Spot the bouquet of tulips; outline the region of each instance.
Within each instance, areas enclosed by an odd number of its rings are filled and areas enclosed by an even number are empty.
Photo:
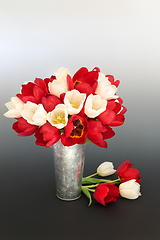
[[[93,196],[97,202],[105,206],[106,206],[106,203],[113,202],[117,201],[119,199],[119,195],[120,195],[125,198],[130,199],[136,199],[140,196],[141,196],[140,190],[140,186],[139,182],[141,181],[139,171],[136,169],[131,168],[133,164],[131,163],[127,160],[120,165],[117,170],[118,179],[114,180],[109,180],[97,178],[94,178],[95,175],[98,175],[104,177],[108,176],[116,172],[112,163],[110,162],[105,162],[100,165],[97,169],[96,173],[82,179],[82,186],[81,188],[83,192],[89,199],[89,206],[90,206],[92,202],[92,198],[90,192],[94,192]],[[119,187],[116,186],[118,183]]]
[[[109,75],[104,75],[97,67],[90,71],[85,67],[81,67],[71,78],[71,73],[65,68],[59,68],[55,75],[44,79],[36,78],[34,82],[27,82],[22,85],[20,93],[17,94],[16,97],[12,97],[10,102],[6,103],[8,110],[4,115],[7,117],[16,119],[16,121],[13,125],[13,129],[17,132],[19,136],[31,136],[33,133],[36,139],[36,144],[41,146],[50,147],[58,141],[61,140],[62,144],[66,146],[71,146],[75,144],[83,144],[87,142],[93,143],[101,147],[107,148],[106,139],[112,138],[115,134],[111,127],[121,126],[124,122],[124,115],[127,109],[122,105],[123,101],[120,97],[116,95],[119,80],[115,81],[113,76]]]

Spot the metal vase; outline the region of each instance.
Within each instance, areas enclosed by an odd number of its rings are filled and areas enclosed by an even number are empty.
[[[77,144],[69,147],[65,146],[60,142],[62,141],[58,141],[57,143],[53,145],[53,152],[55,171],[55,176],[57,193],[57,197],[63,200],[69,201],[78,199],[81,195],[81,186],[83,174],[84,165],[85,157],[85,147],[86,146]]]

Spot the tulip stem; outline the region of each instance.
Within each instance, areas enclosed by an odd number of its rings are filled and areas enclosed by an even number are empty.
[[[88,191],[95,192],[95,190],[91,189],[88,188]]]
[[[86,177],[84,178],[90,178],[98,174],[99,173],[95,173]]]
[[[93,188],[98,186],[99,184],[100,183],[92,185],[87,185],[86,187],[86,185],[82,187],[90,188]]]
[[[116,181],[121,182],[119,178],[118,179],[111,181],[114,182],[118,182]]]

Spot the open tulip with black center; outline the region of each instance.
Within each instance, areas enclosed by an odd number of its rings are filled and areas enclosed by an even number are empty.
[[[65,131],[61,136],[61,141],[63,145],[67,146],[71,146],[75,144],[84,144],[86,142],[88,127],[88,121],[84,118],[78,115],[73,115],[69,118],[67,126],[65,127]]]

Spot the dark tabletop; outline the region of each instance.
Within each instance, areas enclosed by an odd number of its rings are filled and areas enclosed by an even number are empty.
[[[85,163],[84,176],[94,173],[99,164],[105,161],[112,161],[116,169],[123,161],[128,160],[133,163],[133,167],[138,169],[142,180],[140,184],[142,196],[135,200],[130,200],[121,198],[116,202],[107,204],[106,208],[93,200],[92,205],[88,208],[88,199],[82,194],[81,198],[75,201],[67,202],[60,200],[56,197],[56,192],[54,174],[53,156],[51,147],[48,149],[35,145],[33,136],[25,138],[18,137],[11,127],[12,120],[3,118],[3,123],[1,147],[0,188],[0,240],[59,240],[63,239],[70,240],[90,240],[98,239],[100,236],[106,239],[110,239],[139,240],[143,239],[148,240],[160,240],[159,222],[160,208],[160,191],[159,170],[160,166],[159,155],[159,137],[156,131],[152,134],[155,127],[149,128],[143,123],[140,129],[135,128],[138,126],[136,121],[129,121],[126,114],[126,121],[124,125],[114,129],[117,135],[108,141],[108,149],[103,149],[93,145],[86,145]],[[113,179],[117,177],[116,172],[112,177]]]

